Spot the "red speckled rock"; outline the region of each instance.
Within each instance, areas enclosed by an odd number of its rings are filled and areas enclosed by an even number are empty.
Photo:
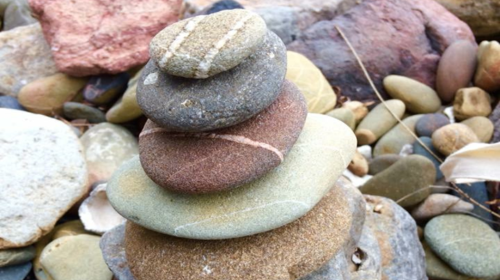
[[[406,76],[424,83],[434,88],[437,65],[441,55],[448,45],[458,40],[467,40],[474,42],[473,34],[467,25],[434,1],[430,0],[367,0],[343,14],[328,21],[321,21],[313,25],[308,29],[295,41],[288,45],[288,49],[303,54],[319,67],[331,84],[340,87],[344,95],[360,101],[376,100],[376,96],[371,89],[351,52],[334,27],[339,26],[349,39],[360,56],[379,90],[382,90],[382,79],[391,74]]]
[[[181,8],[182,0],[93,0],[77,1],[55,0],[28,0],[34,13],[41,23],[44,35],[51,47],[53,56],[59,71],[74,76],[82,76],[122,72],[136,65],[144,64],[149,58],[148,47],[153,36],[168,25],[177,21]]]

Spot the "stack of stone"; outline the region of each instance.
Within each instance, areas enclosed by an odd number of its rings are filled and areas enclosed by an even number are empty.
[[[260,16],[245,10],[232,10],[183,20],[164,29],[152,41],[150,47],[151,59],[145,67],[138,82],[137,94],[138,102],[148,120],[139,138],[140,155],[122,166],[108,183],[108,196],[113,207],[128,220],[127,224],[106,234],[101,243],[106,261],[117,277],[123,279],[299,279],[320,268],[341,251],[349,247],[352,253],[364,220],[364,200],[358,191],[345,191],[336,181],[352,159],[356,146],[355,134],[340,121],[324,115],[308,114],[304,98],[294,84],[285,80],[286,66],[286,49],[281,40],[267,28]],[[113,261],[117,243],[125,248],[129,271],[123,272],[124,265]],[[123,236],[116,241],[114,235]]]

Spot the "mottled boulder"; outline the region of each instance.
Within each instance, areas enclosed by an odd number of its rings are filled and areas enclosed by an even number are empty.
[[[427,279],[426,272],[424,251],[418,237],[416,224],[412,217],[402,208],[393,201],[389,199],[377,196],[364,195],[365,199],[368,205],[367,209],[366,224],[372,231],[377,239],[379,244],[382,258],[382,279],[389,280],[396,280],[407,279],[422,280]]]
[[[331,84],[341,87],[343,94],[356,100],[375,100],[376,97],[371,89],[351,52],[334,27],[339,26],[349,39],[367,67],[378,89],[382,91],[382,79],[391,74],[406,76],[434,87],[438,61],[447,46],[457,40],[467,40],[474,42],[472,33],[468,26],[434,1],[428,0],[401,1],[393,0],[367,0],[343,14],[328,21],[321,21],[311,26],[294,42],[288,45],[289,50],[302,53],[320,68]]]
[[[40,20],[45,37],[50,45],[57,67],[61,72],[75,76],[84,76],[105,73],[118,73],[146,62],[149,57],[148,51],[149,43],[154,35],[168,25],[177,21],[182,2],[181,0],[158,0],[136,1],[121,0],[117,1],[104,1],[96,0],[80,1],[28,0],[35,15]]]

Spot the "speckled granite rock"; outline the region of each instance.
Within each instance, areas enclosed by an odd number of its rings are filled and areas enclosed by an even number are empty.
[[[40,25],[37,23],[31,25],[20,27],[13,30],[2,32],[0,34],[0,65],[2,65],[0,72],[0,92],[7,95],[16,96],[21,88],[32,81],[37,79],[55,74],[57,70],[51,54],[49,45],[46,42],[41,31]]]

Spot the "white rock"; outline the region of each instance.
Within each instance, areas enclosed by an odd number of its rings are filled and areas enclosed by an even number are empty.
[[[83,196],[86,190],[88,175],[81,144],[71,128],[62,122],[51,118],[18,110],[0,109],[0,237],[0,249],[12,247],[22,247],[33,243],[52,229],[58,219],[76,202]]]
[[[91,192],[89,197],[84,200],[79,209],[79,216],[86,230],[101,234],[121,224],[127,220],[116,212],[107,199],[106,188],[107,184],[100,184]]]

